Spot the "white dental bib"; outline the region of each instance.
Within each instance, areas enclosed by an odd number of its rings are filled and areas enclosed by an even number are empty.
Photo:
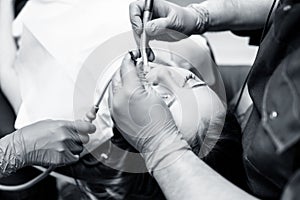
[[[15,127],[20,128],[40,120],[51,119],[74,120],[73,107],[73,98],[74,86],[78,72],[85,60],[95,48],[112,36],[131,29],[128,11],[130,0],[32,0],[28,2],[14,22],[13,30],[16,37],[20,37],[19,44],[20,46],[16,60],[16,69],[19,79],[21,91],[22,103],[17,116]],[[106,134],[101,134],[103,138]]]

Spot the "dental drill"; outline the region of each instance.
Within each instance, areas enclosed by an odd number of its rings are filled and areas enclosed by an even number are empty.
[[[141,37],[140,45],[140,49],[143,63],[143,68],[144,74],[147,74],[150,70],[148,59],[147,48],[148,43],[148,39],[145,27],[146,23],[150,21],[152,17],[153,10],[153,6],[154,0],[146,0],[145,3],[144,9],[142,23],[143,21],[143,29]]]
[[[142,32],[140,46],[141,56],[143,63],[143,75],[142,80],[145,79],[145,76],[150,70],[147,51],[148,41],[147,32],[146,34],[145,25],[146,23],[151,20],[153,11],[153,6],[154,0],[145,0],[145,3],[143,15],[143,30]],[[112,65],[113,68],[109,70],[109,72],[102,77],[108,77],[108,79],[104,80],[104,84],[99,86],[100,95],[95,103],[90,110],[89,110],[84,118],[85,121],[92,122],[96,119],[97,113],[99,109],[100,103],[101,103],[106,92],[111,82],[112,76],[116,73],[119,68],[113,67]],[[145,85],[147,85],[146,81],[144,80]]]
[[[108,74],[105,74],[104,83],[99,86],[100,94],[101,95],[97,97],[97,100],[90,110],[85,114],[84,120],[89,122],[93,122],[96,118],[99,107],[110,84],[113,76],[119,69],[119,67],[113,67],[109,70]],[[26,189],[31,187],[41,181],[51,173],[55,168],[54,166],[51,166],[48,168],[38,176],[30,181],[26,183],[19,185],[12,186],[4,185],[0,185],[0,190],[7,191],[18,191]],[[148,39],[145,28],[144,26],[142,32],[140,46],[141,56],[143,63],[143,72],[145,76],[150,70],[150,66],[149,66],[147,50],[148,46]],[[146,0],[143,15],[143,26],[149,21],[151,20],[153,9],[153,1],[155,0]]]

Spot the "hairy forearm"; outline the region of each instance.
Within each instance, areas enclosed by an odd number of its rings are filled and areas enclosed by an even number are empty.
[[[12,24],[14,17],[14,0],[0,0],[0,58],[0,86],[2,90],[17,112],[21,100],[20,96],[18,80],[17,75],[14,69],[14,65],[16,54],[16,46],[15,41],[13,37],[12,30]]]
[[[274,0],[242,0],[244,1],[238,0],[208,0],[200,4],[200,5],[205,7],[209,13],[209,25],[208,30],[211,31],[233,30],[237,30],[248,29],[246,30],[262,28],[267,18],[268,14]]]
[[[166,168],[158,171],[154,171],[153,174],[163,191],[167,199],[173,200],[177,200],[187,199],[191,200],[195,199],[213,199],[211,200],[220,199],[236,200],[245,199],[255,199],[255,197],[251,196],[228,181],[222,177],[213,170],[208,166],[194,154],[190,151],[187,151],[176,161]]]

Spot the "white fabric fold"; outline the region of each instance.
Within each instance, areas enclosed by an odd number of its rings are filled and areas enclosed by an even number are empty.
[[[18,42],[20,46],[16,60],[16,69],[20,82],[22,102],[15,125],[16,128],[21,128],[34,122],[46,119],[55,119],[74,120],[73,101],[75,82],[80,69],[87,58],[99,45],[110,38],[123,32],[131,30],[131,26],[129,20],[128,8],[131,0],[111,0],[107,1],[101,0],[30,0],[25,6],[14,22],[13,29],[15,37],[20,38]],[[99,132],[90,136],[96,138],[95,142],[101,143],[104,138],[106,139],[112,136],[112,124],[107,115],[108,110],[103,108],[103,119],[97,121]],[[106,125],[98,125],[102,123]]]

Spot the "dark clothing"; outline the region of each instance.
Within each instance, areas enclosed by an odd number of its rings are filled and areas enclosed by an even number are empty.
[[[297,176],[297,172],[300,168],[299,152],[300,148],[300,52],[300,1],[295,1],[287,0],[282,2],[276,11],[274,21],[260,48],[258,55],[253,67],[248,84],[250,95],[253,101],[253,110],[243,135],[243,158],[247,176],[248,185],[253,193],[259,197],[271,199],[278,199],[281,195],[284,189],[288,187],[293,187],[287,183]],[[299,179],[292,183],[300,185]],[[300,195],[300,191],[297,190],[293,193]]]
[[[43,180],[37,184],[25,190],[10,192],[12,191],[0,191],[0,199],[3,200],[54,200],[58,199],[58,191],[56,187],[56,179],[52,177],[48,177]],[[21,184],[25,182],[29,181],[37,176],[41,173],[40,171],[32,167],[28,167],[22,169],[13,175],[6,178],[1,179],[1,180],[0,184],[9,185],[14,185]]]
[[[248,83],[249,92],[253,102],[253,109],[245,129],[242,136],[242,147],[243,151],[242,158],[246,176],[245,180],[247,184],[250,193],[262,199],[279,199],[288,200],[300,198],[300,88],[300,0],[282,0],[275,12],[275,17],[269,30],[260,47],[257,58],[252,69]],[[232,150],[221,143],[217,144],[217,148],[223,148],[222,155],[228,154],[232,156],[238,152],[240,147],[237,145],[238,151]],[[238,154],[231,166],[236,166],[234,162],[241,160]],[[231,177],[223,169],[222,175]],[[228,130],[224,128],[222,135],[226,135]],[[230,167],[225,163],[224,168],[230,169]],[[235,142],[232,138],[229,142]],[[212,160],[209,157],[205,159]],[[236,183],[234,179],[230,180]]]
[[[138,158],[139,162],[134,161],[128,157],[128,152],[137,152],[122,136],[116,128],[114,128],[114,136],[107,142],[100,146],[91,154],[86,155],[78,162],[69,166],[56,169],[57,172],[79,179],[85,182],[89,189],[93,194],[93,195],[99,199],[114,199],[145,200],[164,200],[165,198],[155,179],[148,173],[130,173],[111,168],[108,166],[123,166],[125,170],[128,166],[131,169],[136,166],[131,163],[144,163],[143,158],[142,157]],[[104,160],[99,157],[97,160],[94,156],[100,155],[104,152],[108,154],[108,158]],[[146,170],[146,166],[140,166],[137,168]],[[119,149],[123,149],[125,151],[119,151]],[[109,145],[110,141],[113,145]]]

